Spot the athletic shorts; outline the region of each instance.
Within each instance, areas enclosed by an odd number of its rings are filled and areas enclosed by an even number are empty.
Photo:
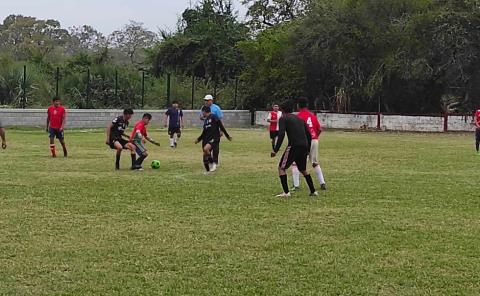
[[[169,126],[168,130],[168,134],[171,136],[175,134],[176,134],[180,135],[181,133],[181,129],[179,127],[175,127],[171,128]]]
[[[140,142],[141,143],[137,142],[132,143],[135,145],[136,149],[136,153],[140,156],[142,156],[144,152],[148,151],[147,150],[144,144]]]
[[[212,150],[217,149],[219,147],[220,141],[212,139],[213,140],[207,141],[202,141],[202,148],[206,146],[208,144],[212,146]]]
[[[295,162],[297,166],[300,171],[306,171],[308,153],[308,149],[307,147],[299,146],[288,146],[283,154],[279,164],[279,168],[283,170],[286,170]]]
[[[64,132],[59,129],[49,128],[49,137],[52,138],[56,138],[60,140],[64,140]]]
[[[480,141],[480,128],[477,128],[476,131],[476,140],[479,141]]]
[[[310,160],[312,164],[318,164],[318,156],[319,140],[312,140],[311,145],[309,156],[309,160]]]
[[[276,138],[277,136],[278,138],[279,132],[277,131],[270,131],[270,139],[272,139],[272,140]]]
[[[125,147],[125,146],[130,142],[126,140],[122,138],[123,139],[116,139],[110,140],[110,145],[109,145],[111,149],[116,149],[114,145],[116,143],[114,142],[119,142],[124,149]]]

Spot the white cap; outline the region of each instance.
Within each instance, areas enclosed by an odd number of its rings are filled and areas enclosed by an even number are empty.
[[[204,99],[206,101],[213,100],[213,96],[211,95],[206,95]]]

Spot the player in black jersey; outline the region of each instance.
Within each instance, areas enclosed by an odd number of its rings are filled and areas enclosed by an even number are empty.
[[[202,111],[204,118],[203,130],[201,135],[196,139],[195,144],[202,142],[203,152],[203,161],[205,168],[207,172],[212,172],[216,170],[216,165],[214,162],[213,155],[212,153],[218,148],[221,136],[221,131],[230,142],[232,139],[224,127],[222,122],[216,115],[211,113],[211,108],[208,106],[203,106]]]
[[[282,194],[277,195],[277,197],[289,197],[291,196],[289,191],[286,171],[291,166],[294,161],[297,165],[299,171],[303,174],[310,189],[311,196],[319,196],[315,189],[311,175],[306,171],[307,163],[307,159],[310,149],[312,139],[310,133],[306,124],[303,120],[292,114],[290,114],[293,110],[293,104],[289,102],[284,102],[281,107],[284,114],[279,121],[279,133],[277,142],[271,154],[274,158],[280,149],[286,134],[288,138],[288,145],[280,160],[279,169],[279,175],[283,190]]]
[[[107,128],[106,133],[106,144],[112,149],[117,150],[116,156],[115,169],[118,170],[120,169],[120,162],[121,154],[123,149],[130,150],[132,161],[132,165],[131,169],[133,170],[139,168],[136,164],[136,158],[135,145],[129,142],[129,137],[125,133],[126,128],[128,127],[129,121],[132,117],[134,113],[132,109],[125,109],[122,116],[118,116],[111,122]]]

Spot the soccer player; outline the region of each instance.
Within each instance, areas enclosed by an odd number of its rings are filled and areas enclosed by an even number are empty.
[[[132,117],[134,113],[132,109],[125,109],[122,116],[119,116],[112,120],[112,121],[108,126],[106,130],[106,144],[112,149],[116,150],[116,156],[115,169],[118,170],[120,169],[120,164],[121,154],[123,149],[130,150],[132,162],[131,170],[135,170],[139,168],[136,164],[136,148],[134,144],[130,143],[127,135],[125,135],[125,131],[129,124],[129,121]]]
[[[271,154],[271,157],[275,157],[282,145],[282,144],[286,134],[288,138],[288,145],[284,152],[280,161],[278,170],[283,192],[275,197],[287,198],[291,196],[288,186],[287,174],[286,172],[289,167],[295,162],[298,168],[303,175],[310,189],[310,196],[319,196],[315,189],[311,175],[307,171],[307,158],[311,145],[311,135],[304,121],[291,113],[293,110],[293,104],[289,102],[283,102],[281,108],[284,114],[279,121],[279,131],[278,140]]]
[[[315,114],[308,110],[308,99],[303,97],[298,100],[298,106],[299,108],[297,116],[305,122],[307,126],[312,139],[309,157],[318,180],[321,186],[321,190],[326,191],[326,185],[323,173],[321,168],[318,162],[318,157],[319,137],[321,133],[321,126]],[[293,191],[299,188],[300,182],[300,173],[296,165],[293,165],[292,168],[294,186],[291,191]]]
[[[475,131],[476,137],[476,147],[477,155],[479,155],[480,157],[480,109],[478,109],[475,113],[475,119],[476,133]]]
[[[170,148],[177,148],[177,142],[179,138],[180,140],[181,135],[181,131],[184,127],[183,115],[183,111],[179,107],[178,102],[174,101],[171,108],[168,109],[165,114],[164,125],[166,128],[168,125],[168,132],[170,139]]]
[[[196,139],[195,144],[202,142],[203,154],[203,161],[205,168],[207,172],[213,172],[218,168],[214,160],[214,156],[213,154],[216,148],[218,148],[220,141],[220,134],[222,131],[229,141],[232,141],[232,139],[221,122],[216,115],[211,112],[211,108],[207,106],[202,107],[202,111],[204,118],[203,130],[201,135]]]
[[[212,95],[206,95],[204,99],[205,103],[205,106],[209,107],[211,111],[211,113],[215,115],[218,120],[222,121],[223,119],[223,114],[221,108],[216,104],[214,104]],[[212,155],[215,166],[216,167],[218,167],[219,163],[220,143],[221,138],[223,135],[221,131],[220,136],[220,137],[218,141],[218,145],[216,145],[213,149]],[[202,113],[201,118],[202,120],[204,119],[203,110]]]
[[[274,104],[272,107],[273,110],[268,114],[267,120],[270,124],[269,129],[270,133],[270,137],[272,145],[272,149],[274,149],[276,143],[278,138],[279,124],[279,120],[282,116],[282,112],[278,110],[280,109],[279,108],[278,104]]]
[[[5,130],[2,124],[1,119],[0,121],[0,135],[2,142],[2,146],[1,144],[2,149],[6,149],[7,147],[6,137]]]
[[[144,144],[145,144],[145,139],[155,145],[159,146],[161,145],[148,136],[146,127],[152,119],[152,114],[146,113],[142,116],[142,120],[138,121],[135,126],[130,137],[130,141],[134,144],[136,148],[136,152],[139,157],[136,161],[136,169],[142,170],[142,164],[144,160],[148,157],[148,152]]]
[[[61,101],[59,97],[54,97],[52,101],[54,103],[49,107],[47,111],[46,132],[49,133],[51,157],[56,158],[55,137],[59,140],[62,146],[63,150],[64,157],[67,157],[68,154],[64,138],[64,126],[66,119],[66,111],[62,105],[61,107]]]

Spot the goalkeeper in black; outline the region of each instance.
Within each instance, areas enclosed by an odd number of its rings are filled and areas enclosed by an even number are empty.
[[[312,139],[307,126],[303,120],[292,114],[293,108],[293,104],[289,102],[286,102],[282,104],[281,108],[284,114],[279,121],[279,130],[278,139],[271,155],[271,157],[275,157],[282,145],[282,144],[286,134],[288,138],[288,145],[283,154],[279,164],[279,175],[283,191],[284,192],[276,196],[278,197],[286,198],[291,196],[289,191],[286,171],[291,166],[294,161],[305,178],[310,190],[310,196],[318,196],[311,175],[306,171],[307,163],[307,159],[310,149]]]

